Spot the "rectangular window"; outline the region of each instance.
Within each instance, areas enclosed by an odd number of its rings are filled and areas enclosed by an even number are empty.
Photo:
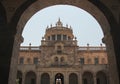
[[[19,61],[20,64],[24,64],[24,58],[22,56]]]
[[[57,40],[61,40],[61,35],[59,33],[57,36]]]
[[[67,40],[67,36],[65,35],[63,35],[63,40]]]
[[[80,64],[84,64],[84,58],[80,58]]]
[[[34,64],[38,64],[38,58],[36,56],[34,59]]]
[[[97,58],[94,59],[95,63],[95,64],[99,64],[99,59]]]
[[[52,35],[52,40],[55,40],[55,35]]]
[[[57,54],[62,54],[62,51],[61,50],[57,50]]]

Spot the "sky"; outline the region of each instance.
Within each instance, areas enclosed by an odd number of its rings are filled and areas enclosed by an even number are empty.
[[[94,17],[84,10],[80,8],[74,6],[68,5],[54,5],[56,6],[51,6],[43,9],[34,14],[29,20],[26,24],[23,31],[22,35],[24,39],[23,44],[22,42],[21,46],[28,46],[30,42],[32,46],[40,46],[41,44],[41,40],[45,33],[45,29],[52,24],[52,26],[56,26],[55,25],[59,18],[65,27],[66,27],[66,24],[68,24],[68,27],[72,26],[74,36],[77,37],[78,45],[81,46],[86,46],[88,43],[91,46],[100,46],[98,45],[103,44],[101,39],[103,38],[103,33],[101,27],[97,21]]]

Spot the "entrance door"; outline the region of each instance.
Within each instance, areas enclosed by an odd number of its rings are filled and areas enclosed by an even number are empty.
[[[64,78],[63,74],[59,73],[58,72],[55,76],[55,84],[64,84]]]

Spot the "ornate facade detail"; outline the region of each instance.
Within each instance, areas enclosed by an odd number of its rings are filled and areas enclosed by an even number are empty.
[[[34,75],[33,72],[29,72],[29,78],[27,75],[25,76],[26,80],[25,81],[22,77],[21,80],[19,82],[21,83],[19,84],[24,84],[22,83],[29,84],[31,80],[32,81],[36,84],[79,84],[83,83],[80,81],[86,82],[90,82],[90,84],[92,84],[98,82],[100,82],[96,80],[97,76],[97,72],[102,71],[102,75],[105,79],[100,78],[102,77],[97,78],[104,84],[107,84],[108,80],[107,74],[103,72],[104,71],[108,72],[108,68],[105,66],[108,66],[108,62],[106,50],[106,47],[101,45],[97,47],[87,45],[86,47],[81,47],[77,45],[77,38],[75,37],[74,36],[72,28],[68,28],[68,26],[64,27],[63,24],[60,19],[59,19],[55,26],[47,27],[46,30],[45,34],[42,40],[41,39],[41,43],[40,47],[38,46],[31,46],[31,45],[27,47],[21,46],[20,49],[18,60],[18,70],[23,72],[23,71],[27,72],[30,71],[34,71]],[[28,59],[31,59],[31,62],[28,61]],[[39,74],[36,79],[36,77],[35,75]],[[38,79],[37,80],[37,81],[34,80]]]

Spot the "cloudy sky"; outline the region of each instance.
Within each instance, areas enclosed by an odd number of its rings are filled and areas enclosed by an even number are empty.
[[[43,9],[39,11],[30,18],[30,19],[25,26],[22,34],[24,39],[24,42],[20,45],[24,46],[28,46],[30,42],[32,45],[33,46],[39,46],[41,43],[41,38],[44,36],[46,27],[51,25],[51,23],[54,27],[59,18],[63,24],[63,26],[67,26],[65,25],[67,24],[72,27],[74,36],[76,36],[78,41],[78,45],[81,46],[86,46],[87,42],[88,43],[92,46],[98,46],[102,43],[103,44],[101,39],[103,38],[103,33],[99,24],[95,19],[94,17],[84,10],[76,7],[75,6],[65,5],[57,5],[49,7]]]

